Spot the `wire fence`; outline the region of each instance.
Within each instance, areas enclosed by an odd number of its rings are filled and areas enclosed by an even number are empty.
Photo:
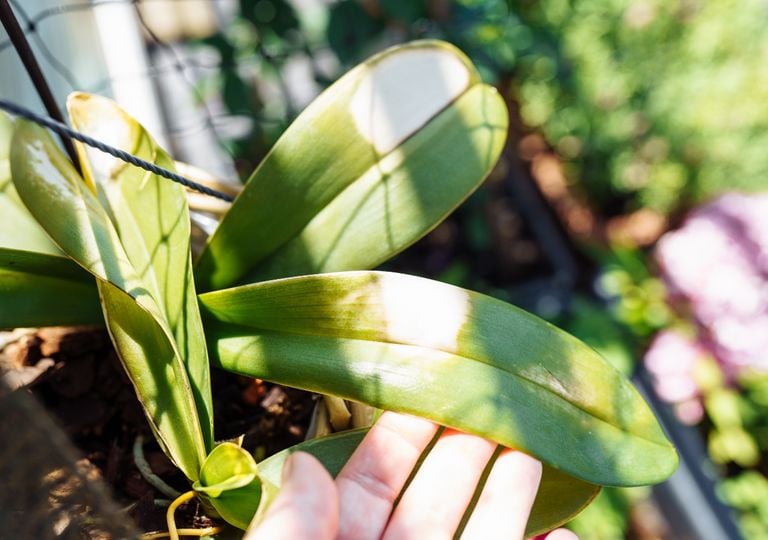
[[[279,68],[282,63],[297,55],[307,58],[314,78],[330,80],[332,74],[321,74],[314,56],[324,45],[312,43],[302,34],[293,46],[286,40],[276,49],[259,42],[251,54],[225,58],[207,43],[205,35],[192,39],[166,39],[154,28],[146,12],[148,8],[166,5],[174,9],[205,9],[214,19],[209,32],[212,36],[233,18],[234,2],[223,0],[100,0],[67,2],[33,11],[28,3],[17,0],[7,0],[15,12],[24,33],[35,48],[46,76],[66,93],[77,90],[108,95],[113,85],[132,81],[149,81],[153,87],[169,149],[181,159],[202,167],[225,179],[247,174],[296,114],[298,106]],[[75,25],[101,10],[116,6],[131,8],[144,42],[148,60],[145,65],[122,66],[119,75],[108,73],[96,78],[90,73],[85,77],[77,73],[67,52],[48,45],[46,37],[60,27]],[[254,91],[253,100],[258,106],[233,111],[222,103],[227,88],[215,89],[217,77],[230,81],[245,70],[252,70],[259,69],[258,84],[269,89]],[[233,145],[263,131],[261,126],[267,126],[270,133],[256,144],[247,141],[253,157],[236,169],[234,164],[244,153],[233,151]],[[14,54],[11,40],[0,35],[0,57]]]
[[[80,90],[90,90],[96,92],[107,88],[111,78],[106,77],[94,84],[87,85],[83,84],[57,55],[50,49],[41,35],[42,23],[55,18],[92,11],[103,6],[116,5],[126,5],[135,6],[139,15],[141,13],[139,9],[140,4],[155,2],[166,2],[170,0],[97,0],[61,5],[45,9],[30,15],[17,0],[8,0],[16,12],[21,23],[25,34],[34,41],[44,58],[56,74],[66,81],[71,91]],[[149,28],[144,18],[140,16],[139,20],[148,36],[160,46],[167,47]],[[136,75],[146,77],[158,77],[164,70],[153,69],[148,72]],[[11,38],[0,41],[0,53],[12,47]],[[189,66],[184,58],[180,58],[174,68],[181,71]]]

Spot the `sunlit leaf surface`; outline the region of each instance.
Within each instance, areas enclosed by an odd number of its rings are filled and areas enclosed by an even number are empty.
[[[168,454],[190,479],[197,479],[199,469],[207,451],[187,373],[175,343],[174,336],[161,306],[153,295],[153,287],[132,264],[109,215],[95,195],[81,178],[44,129],[25,121],[17,121],[11,149],[11,167],[14,184],[23,203],[62,251],[96,278],[108,328],[154,431]]]
[[[201,290],[211,290],[242,282],[321,272],[372,268],[401,251],[433,228],[480,184],[493,167],[506,140],[507,109],[495,89],[480,83],[476,71],[462,53],[444,42],[424,41],[387,50],[350,71],[312,103],[287,130],[255,172],[219,226],[196,265],[196,278]]]
[[[201,421],[207,448],[213,446],[213,419],[209,364],[192,275],[190,244],[190,223],[184,188],[168,180],[133,166],[93,148],[78,143],[77,150],[82,159],[85,182],[94,186],[114,225],[129,261],[157,304],[173,335],[180,359],[185,364]],[[74,127],[84,133],[169,170],[174,168],[173,160],[157,145],[146,130],[112,101],[102,97],[83,93],[73,93],[68,100],[68,110]]]
[[[245,450],[233,443],[227,442],[217,445],[206,459],[200,473],[200,479],[192,485],[196,492],[215,508],[219,515],[229,523],[245,530],[263,502],[265,507],[276,494],[276,489],[271,482],[264,482],[259,474],[259,469],[253,457]]]
[[[212,322],[206,325],[213,361],[227,370],[366,403],[380,408],[410,413],[526,451],[551,466],[590,483],[621,486],[654,483],[667,478],[677,466],[677,455],[646,403],[628,381],[596,352],[566,333],[532,315],[493,298],[429,280],[398,274],[374,272],[350,272],[283,279],[203,294],[200,300]]]

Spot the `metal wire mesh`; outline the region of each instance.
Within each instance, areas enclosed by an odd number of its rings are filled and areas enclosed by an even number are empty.
[[[58,95],[76,90],[100,94],[109,93],[112,84],[148,80],[158,101],[164,133],[153,133],[165,141],[167,147],[177,158],[207,169],[220,179],[234,179],[238,173],[234,165],[235,156],[231,150],[232,140],[242,136],[243,126],[258,125],[244,128],[251,132],[263,124],[272,125],[278,133],[295,114],[296,107],[282,82],[273,84],[280,96],[270,96],[270,101],[281,101],[284,105],[278,114],[255,110],[242,115],[227,109],[205,83],[215,79],[217,73],[234,73],[251,61],[264,61],[272,65],[294,53],[304,53],[309,49],[302,38],[303,46],[276,54],[260,46],[255,59],[228,59],[206,50],[203,40],[197,39],[194,46],[188,46],[188,40],[167,41],[153,29],[152,20],[145,14],[145,8],[167,5],[183,10],[207,5],[219,15],[230,2],[219,0],[94,0],[90,1],[60,0],[60,4],[33,12],[31,3],[7,0],[14,9],[24,33],[33,44],[43,70],[51,82],[58,83]],[[78,74],[67,52],[49,44],[50,33],[58,28],[73,28],[81,23],[88,26],[88,17],[95,16],[101,10],[120,6],[130,8],[143,35],[148,63],[127,66],[117,75],[109,72],[102,77]],[[11,40],[0,34],[0,55],[14,55]],[[274,142],[272,138],[255,151],[255,160]],[[263,73],[261,79],[281,78],[277,69],[271,69],[269,77]],[[254,166],[250,159],[239,172],[245,175]]]

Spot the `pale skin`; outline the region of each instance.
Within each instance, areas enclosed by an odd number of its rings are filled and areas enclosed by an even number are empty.
[[[313,456],[298,451],[285,462],[282,489],[262,522],[246,531],[245,540],[399,540],[403,539],[440,540],[452,538],[484,469],[496,448],[496,444],[479,437],[449,430],[442,434],[394,509],[394,503],[422,452],[437,433],[438,426],[427,420],[386,411],[373,427],[335,480]],[[504,449],[497,459],[475,509],[462,535],[463,540],[522,539],[528,517],[541,477],[541,463],[518,451]],[[549,534],[546,540],[579,540],[571,531],[560,529]]]

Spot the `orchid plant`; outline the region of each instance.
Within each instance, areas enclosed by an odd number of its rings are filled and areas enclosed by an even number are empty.
[[[593,499],[601,485],[628,486],[661,482],[675,470],[678,456],[646,404],[628,380],[588,346],[535,316],[488,296],[409,275],[369,271],[430,231],[483,181],[495,164],[505,144],[508,114],[497,90],[481,82],[476,70],[460,51],[442,42],[422,41],[386,50],[351,70],[314,101],[287,130],[242,189],[194,263],[190,251],[190,217],[183,187],[80,145],[81,176],[43,129],[26,121],[2,118],[0,128],[0,327],[88,324],[105,324],[160,447],[189,480],[192,489],[182,500],[197,496],[211,513],[240,529],[259,517],[279,489],[281,464],[289,453],[299,448],[317,455],[333,474],[339,470],[366,431],[362,428],[308,441],[259,463],[236,442],[215,441],[209,366],[386,409],[413,414],[523,450],[545,463],[542,481],[526,534],[542,533],[570,519]],[[175,163],[145,129],[109,99],[77,92],[68,99],[70,121],[77,130],[171,170]]]

